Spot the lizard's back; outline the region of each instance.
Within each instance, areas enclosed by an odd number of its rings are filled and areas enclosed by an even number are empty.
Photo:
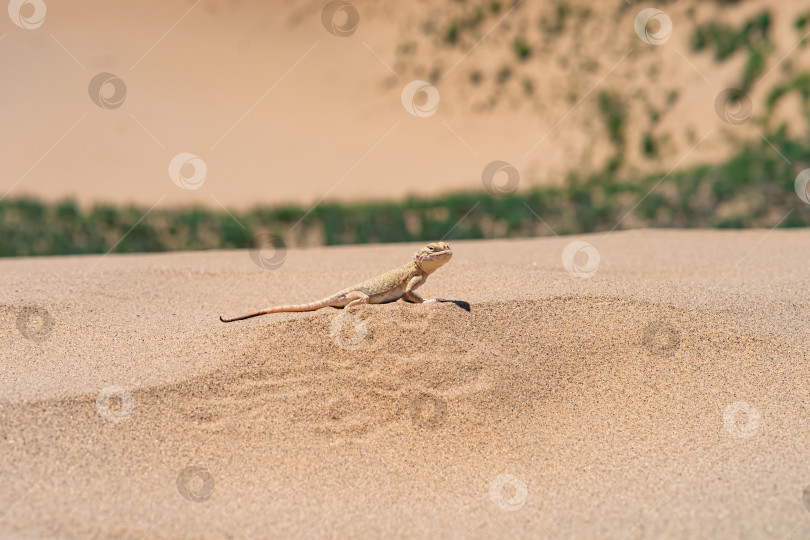
[[[359,291],[367,295],[373,299],[373,303],[380,303],[397,300],[401,297],[405,290],[411,277],[412,277],[420,272],[413,261],[412,261],[400,267],[386,273],[357,284],[341,291],[337,295],[346,294],[353,291]],[[377,298],[382,294],[383,298]]]

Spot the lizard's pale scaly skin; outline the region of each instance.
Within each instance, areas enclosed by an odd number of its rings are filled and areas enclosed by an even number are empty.
[[[344,308],[362,304],[377,304],[397,301],[401,298],[407,302],[418,303],[435,301],[434,299],[426,300],[415,293],[415,289],[422,285],[430,274],[449,261],[452,256],[452,250],[446,242],[429,243],[414,254],[413,259],[406,264],[389,272],[342,290],[331,296],[308,304],[279,306],[231,319],[219,318],[223,322],[231,322],[273,313],[314,311],[326,307]]]

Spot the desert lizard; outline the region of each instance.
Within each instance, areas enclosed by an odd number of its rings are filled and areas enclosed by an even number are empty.
[[[397,301],[401,298],[408,302],[417,303],[441,301],[441,299],[423,299],[414,290],[424,284],[428,276],[450,260],[452,256],[452,250],[447,242],[436,242],[427,245],[414,253],[413,259],[406,264],[386,273],[342,290],[331,296],[307,304],[278,306],[242,316],[229,319],[219,318],[223,322],[232,322],[263,315],[284,312],[299,312],[314,311],[325,307],[346,308],[364,304],[379,304]]]

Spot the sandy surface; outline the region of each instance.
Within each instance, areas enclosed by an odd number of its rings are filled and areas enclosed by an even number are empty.
[[[810,536],[810,514],[803,508],[802,492],[810,483],[808,412],[809,232],[760,232],[645,231],[541,240],[454,243],[455,258],[430,278],[420,293],[471,302],[470,313],[452,304],[368,306],[336,320],[337,311],[272,316],[226,325],[216,319],[277,303],[310,300],[404,262],[417,246],[404,245],[291,250],[276,270],[261,271],[245,252],[1,260],[0,323],[3,327],[0,367],[0,536],[11,538],[238,538],[386,536],[403,537],[652,538],[798,538]],[[586,240],[599,252],[599,266],[591,278],[575,277],[562,266],[563,249],[573,240]]]

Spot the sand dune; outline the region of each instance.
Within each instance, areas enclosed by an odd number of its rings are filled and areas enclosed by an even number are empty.
[[[470,301],[469,313],[453,304],[367,306],[350,314],[335,310],[274,316],[223,326],[215,316],[287,301],[311,299],[398,263],[414,250],[412,245],[360,246],[290,251],[280,269],[263,273],[244,252],[26,259],[0,262],[9,283],[0,300],[4,334],[2,365],[0,532],[5,537],[246,538],[323,536],[613,538],[682,537],[800,538],[810,534],[801,494],[810,482],[807,460],[808,294],[801,272],[809,261],[805,231],[691,232],[642,231],[590,237],[454,244],[455,258],[426,282],[423,294]],[[599,267],[591,278],[575,278],[560,263],[565,246],[575,239],[589,242],[599,253]],[[48,312],[52,327],[18,323],[35,305]]]
[[[72,196],[83,204],[108,203],[165,207],[198,204],[217,209],[293,203],[310,205],[320,200],[394,200],[413,194],[429,197],[450,191],[482,191],[481,172],[492,160],[508,161],[521,172],[520,189],[561,184],[569,174],[602,172],[617,152],[624,153],[622,178],[722,162],[739,150],[741,140],[757,142],[784,123],[790,136],[802,138],[809,128],[799,92],[789,92],[772,112],[765,102],[775,89],[789,84],[810,60],[810,49],[798,46],[805,31],[794,26],[808,9],[800,2],[749,0],[742,2],[679,1],[660,6],[675,25],[671,39],[661,47],[642,42],[634,31],[634,19],[644,7],[636,2],[572,0],[555,2],[353,1],[361,21],[355,34],[344,38],[330,34],[321,22],[325,2],[246,0],[145,0],[127,4],[76,0],[47,3],[47,16],[39,29],[22,29],[4,15],[0,19],[0,70],[7,75],[2,91],[4,123],[15,127],[0,133],[0,156],[4,164],[0,195],[33,195],[52,201]],[[729,125],[715,112],[717,96],[728,88],[737,88],[750,60],[744,46],[726,61],[717,63],[711,47],[696,52],[691,45],[698,25],[728,25],[736,30],[765,10],[772,15],[761,80],[750,91],[756,117],[766,117],[766,124]],[[441,96],[435,114],[418,118],[404,108],[402,93],[413,80],[431,81]],[[192,190],[182,189],[169,177],[170,162],[185,152],[195,154],[205,163],[206,179]],[[621,144],[613,142],[599,100],[603,91],[618,101]],[[445,42],[446,29],[485,7],[475,28],[461,28],[455,46]],[[99,94],[90,83],[105,72],[121,79],[127,90],[118,92],[110,83]],[[517,59],[513,44],[525,39],[532,52],[524,62]],[[644,151],[650,136],[656,143],[655,153]],[[184,178],[199,171],[190,162]],[[501,6],[493,13],[484,6]]]

